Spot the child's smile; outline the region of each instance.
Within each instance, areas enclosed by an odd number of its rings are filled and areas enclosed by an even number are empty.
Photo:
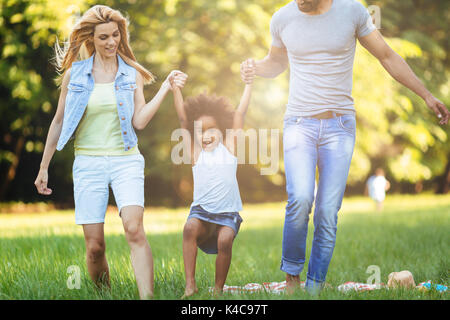
[[[204,149],[206,147],[209,145],[214,142],[215,138],[214,140],[214,137],[203,137],[202,145]]]
[[[221,133],[218,127],[217,123],[213,117],[205,115],[200,117],[195,121],[199,124],[195,131],[195,138],[197,142],[201,142],[202,149],[206,151],[210,151],[214,150],[217,146],[221,139]]]

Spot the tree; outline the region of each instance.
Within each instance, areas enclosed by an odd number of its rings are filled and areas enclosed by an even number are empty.
[[[54,45],[57,35],[64,34],[72,13],[69,3],[77,4],[77,1],[59,1],[53,0],[36,2],[30,1],[1,0],[0,5],[0,50],[2,57],[0,61],[0,92],[2,99],[0,111],[0,149],[0,166],[1,170],[0,199],[5,201],[8,189],[17,177],[19,166],[21,173],[28,174],[21,177],[14,186],[15,193],[19,193],[25,189],[32,188],[34,176],[39,166],[39,160],[44,144],[48,127],[56,105],[57,97],[57,89],[53,80],[56,75],[50,61],[53,54],[52,46]],[[20,161],[25,157],[27,161]],[[33,162],[30,167],[28,161]],[[64,176],[69,176],[65,171]]]
[[[183,91],[184,96],[195,95],[204,91],[228,97],[233,106],[237,104],[243,88],[239,73],[239,63],[250,56],[259,59],[266,55],[271,42],[269,27],[272,14],[289,0],[154,0],[150,2],[130,0],[105,0],[103,3],[121,11],[129,17],[130,42],[138,61],[153,72],[158,78],[157,83],[144,89],[147,101],[154,95],[162,81],[172,69],[180,69],[189,74],[188,84]],[[42,199],[34,190],[33,181],[37,172],[47,131],[56,108],[59,93],[53,80],[57,75],[51,61],[55,40],[67,37],[71,19],[97,2],[93,0],[64,1],[50,0],[35,1],[17,0],[0,0],[1,7],[0,30],[0,46],[2,57],[0,64],[1,121],[0,136],[0,195],[1,199],[28,200]],[[357,113],[357,140],[348,182],[352,192],[362,193],[362,185],[375,166],[385,167],[395,190],[424,181],[425,187],[433,187],[432,182],[439,184],[441,193],[449,189],[450,160],[449,127],[439,127],[433,113],[428,110],[423,101],[396,83],[373,57],[358,44],[355,62],[353,92]],[[448,28],[449,12],[449,1],[386,0],[362,2],[366,5],[374,4],[381,7],[381,31],[393,48],[403,56],[426,85],[437,97],[449,105],[449,40],[445,32]],[[186,204],[192,197],[192,177],[190,165],[176,166],[170,160],[171,148],[177,143],[171,141],[171,132],[179,126],[171,96],[164,103],[148,127],[138,133],[140,150],[146,159],[146,204],[173,205]],[[252,101],[246,121],[248,128],[263,128],[282,129],[282,120],[288,95],[288,71],[274,80],[256,79]],[[242,166],[237,172],[244,201],[280,200],[285,198],[282,152],[280,152],[280,171],[274,175],[262,176],[258,173],[262,163]],[[72,145],[68,145],[62,152],[57,152],[50,167],[50,185],[56,186],[52,199],[57,202],[72,201],[71,165],[73,157]]]

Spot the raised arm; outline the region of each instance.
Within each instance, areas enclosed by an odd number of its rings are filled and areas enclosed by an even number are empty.
[[[181,91],[181,89],[177,87],[174,87],[173,91],[174,99],[174,104],[180,123],[180,127],[184,129],[188,128],[187,116],[184,108],[184,104],[183,97]]]
[[[250,102],[252,90],[252,84],[247,84],[246,82],[245,86],[240,102],[236,110],[235,111],[233,121],[233,128],[234,130],[239,129],[243,129],[245,118]]]
[[[412,70],[403,58],[399,55],[387,44],[378,30],[375,30],[368,35],[359,38],[360,44],[379,60],[382,65],[394,79],[411,90],[422,98],[430,109],[435,113],[440,120],[440,124],[447,124],[450,118],[450,112],[442,102],[431,94]]]
[[[135,103],[135,110],[132,121],[133,125],[136,129],[140,130],[144,129],[156,113],[167,94],[172,88],[168,78],[174,77],[177,84],[177,86],[183,87],[186,80],[185,74],[175,70],[176,71],[172,71],[163,83],[157,93],[149,103],[145,103],[145,99],[143,91],[143,79],[142,75],[138,72],[136,76],[136,81],[137,87],[135,90],[134,105]]]
[[[183,146],[183,152],[188,151],[182,156],[187,163],[194,164],[192,160],[197,158],[194,155],[195,145],[192,144],[192,138],[188,130],[188,121],[185,109],[184,104],[182,93],[180,87],[177,86],[175,82],[175,76],[169,79],[173,89],[174,104],[180,124],[181,130],[181,134]],[[184,76],[187,78],[187,75]]]
[[[65,107],[65,103],[68,90],[68,86],[70,78],[70,74],[71,70],[69,69],[66,73],[63,79],[61,86],[61,91],[56,112],[50,125],[46,141],[38,175],[34,183],[37,189],[38,193],[45,195],[50,195],[53,191],[47,187],[48,179],[48,167],[57,147],[57,143],[61,133],[63,122]]]

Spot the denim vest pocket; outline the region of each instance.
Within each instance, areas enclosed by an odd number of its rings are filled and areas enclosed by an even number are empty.
[[[79,102],[80,104],[80,100],[86,93],[87,89],[84,85],[77,83],[69,83],[68,85],[68,89],[66,97],[66,107],[72,108],[78,106]]]
[[[126,90],[133,91],[137,88],[137,85],[133,82],[129,82],[131,83],[124,83],[120,84],[119,88],[122,90]]]
[[[81,92],[87,89],[85,87],[83,84],[70,82],[68,85],[68,91]]]

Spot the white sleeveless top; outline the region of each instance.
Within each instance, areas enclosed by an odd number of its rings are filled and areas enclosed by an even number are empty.
[[[205,210],[211,213],[238,212],[242,210],[242,204],[236,177],[237,165],[237,158],[229,152],[229,151],[220,141],[218,145],[213,151],[201,151],[196,164],[192,168],[193,172],[194,188],[193,202],[190,207],[200,205]]]

